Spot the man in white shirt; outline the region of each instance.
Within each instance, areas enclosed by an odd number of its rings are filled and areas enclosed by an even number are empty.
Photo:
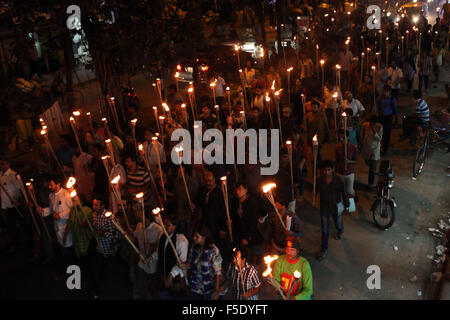
[[[183,271],[178,265],[174,252],[164,232],[159,239],[158,248],[158,273],[163,283],[160,292],[160,299],[165,300],[169,299],[180,298],[180,292],[174,291],[173,288],[173,283],[177,278],[177,281],[186,283],[186,276]],[[188,253],[189,243],[185,235],[177,230],[179,226],[180,222],[176,215],[170,214],[163,217],[163,221],[165,228],[175,247],[178,256],[182,264],[186,262]]]
[[[308,79],[312,77],[314,70],[314,64],[310,58],[304,53],[301,53],[300,58],[300,62],[299,60],[301,73],[300,77],[303,81],[303,79]]]
[[[155,146],[159,147],[158,148],[161,164],[162,167],[166,162],[166,156],[163,145],[157,140],[154,145],[152,138],[156,135],[148,128],[145,132],[145,138],[146,140],[143,145],[149,164],[151,170],[153,175],[155,176],[158,170],[158,155]]]
[[[353,98],[352,92],[348,91],[346,93],[346,100],[343,101],[343,106],[344,110],[348,108],[351,108],[353,112],[353,116],[356,117],[361,117],[363,111],[364,113],[365,109],[359,100]]]
[[[139,249],[147,259],[145,261],[139,260],[136,278],[138,279],[139,293],[140,299],[147,300],[151,298],[149,291],[149,282],[155,285],[158,259],[157,248],[157,244],[160,237],[163,232],[162,227],[157,223],[149,219],[146,219],[146,228],[143,233],[143,226],[142,221],[138,223],[134,234],[137,239]],[[144,240],[144,232],[145,234],[145,243]],[[156,287],[152,285],[151,287]]]
[[[37,212],[44,217],[51,215],[53,215],[55,231],[58,245],[59,253],[58,263],[61,273],[64,274],[68,265],[69,265],[73,258],[73,247],[72,232],[68,231],[67,224],[73,203],[72,199],[68,190],[62,188],[60,178],[55,176],[55,177],[50,178],[48,186],[51,192],[49,195],[49,206],[46,208],[37,207]]]
[[[127,181],[127,176],[125,168],[119,163],[117,163],[111,170],[109,176],[109,181],[113,180],[115,177],[120,176],[120,178],[117,186],[116,186],[118,193],[120,197],[122,193],[122,188],[126,185]],[[121,209],[122,211],[121,207],[120,202],[118,202],[112,190],[111,189],[111,185],[110,183],[110,188],[111,192],[109,194],[109,207],[114,214],[117,214]]]
[[[5,221],[11,243],[9,251],[10,253],[14,253],[14,244],[18,244],[19,238],[19,234],[17,226],[20,217],[14,206],[19,206],[19,200],[21,197],[21,193],[19,183],[16,177],[16,172],[10,168],[10,162],[4,158],[0,162],[0,183],[2,187],[0,190],[2,220]]]
[[[388,78],[390,81],[392,91],[391,93],[393,97],[395,97],[398,102],[398,99],[399,93],[401,86],[401,80],[403,80],[403,74],[402,70],[398,67],[395,61],[391,61],[391,67],[387,68]]]
[[[215,82],[216,86],[215,87],[215,94],[217,105],[221,106],[223,104],[224,100],[224,88],[226,84],[224,79],[217,73],[216,73],[214,78],[210,81],[213,82]]]
[[[340,62],[342,69],[341,73],[342,85],[345,88],[347,85],[348,74],[349,68],[352,62],[353,56],[352,52],[349,50],[349,46],[347,45],[345,49],[341,49],[340,54]]]
[[[247,61],[246,69],[245,67],[244,72],[245,87],[248,88],[249,88],[256,77],[256,72],[254,68],[252,67],[252,63],[249,59],[249,61]]]

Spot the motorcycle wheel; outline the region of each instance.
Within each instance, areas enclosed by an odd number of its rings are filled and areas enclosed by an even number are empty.
[[[377,199],[372,207],[373,219],[375,224],[379,229],[384,230],[389,228],[393,225],[395,218],[395,211],[394,204],[390,201],[384,201],[383,209],[382,207],[380,199]]]

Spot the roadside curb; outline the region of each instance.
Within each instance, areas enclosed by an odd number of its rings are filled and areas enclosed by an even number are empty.
[[[449,265],[448,260],[447,258],[443,265],[441,272],[442,272],[442,277],[438,284],[437,283],[436,298],[438,300],[450,300],[450,263]],[[448,230],[446,234],[447,242],[448,243],[449,243],[450,237],[450,230]],[[450,252],[448,249],[446,252],[447,256]]]

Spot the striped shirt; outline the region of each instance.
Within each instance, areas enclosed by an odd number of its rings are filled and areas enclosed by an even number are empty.
[[[430,112],[427,102],[422,98],[417,100],[416,112],[417,118],[420,123],[425,124],[429,122]]]
[[[227,276],[228,279],[231,279],[232,283],[233,291],[233,296],[234,300],[254,300],[258,300],[258,294],[254,295],[250,298],[246,299],[242,296],[242,286],[241,277],[239,272],[239,268],[233,263],[231,263],[228,269]],[[259,287],[261,284],[256,268],[246,262],[245,267],[241,269],[245,292],[248,292],[254,289]]]
[[[148,173],[143,167],[139,166],[137,166],[135,171],[136,172],[132,173],[129,171],[127,171],[127,184],[129,188],[142,188],[148,186],[150,182],[150,177]],[[145,191],[147,192],[144,192],[144,202],[147,204],[149,201],[151,196],[149,191]]]

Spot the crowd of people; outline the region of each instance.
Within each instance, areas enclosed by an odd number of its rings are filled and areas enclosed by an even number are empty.
[[[74,132],[59,137],[54,160],[50,152],[47,161],[54,163],[52,172],[36,175],[14,171],[8,158],[0,160],[1,203],[3,226],[10,238],[9,251],[19,244],[21,234],[31,235],[34,258],[44,264],[56,266],[55,277],[61,278],[69,264],[78,264],[88,275],[88,282],[94,298],[102,297],[109,266],[119,257],[127,263],[133,299],[189,299],[206,300],[223,298],[230,286],[235,300],[258,300],[263,278],[259,270],[265,267],[263,257],[267,254],[281,255],[274,264],[272,276],[289,299],[313,299],[312,271],[308,261],[300,256],[303,235],[301,215],[296,208],[297,202],[304,201],[306,176],[315,169],[307,159],[315,137],[318,142],[318,173],[316,192],[320,196],[321,244],[316,257],[320,261],[327,256],[331,217],[336,225],[336,241],[344,235],[343,212],[337,209],[340,202],[348,212],[351,199],[358,201],[354,186],[358,158],[362,157],[369,168],[367,187],[375,188],[377,165],[380,159],[389,155],[392,124],[397,123],[400,112],[398,102],[401,87],[406,81],[408,93],[414,86],[414,96],[417,102],[416,114],[403,121],[405,136],[411,137],[415,125],[428,123],[430,111],[422,93],[427,92],[433,71],[437,85],[449,30],[438,22],[433,26],[423,25],[421,42],[402,40],[398,30],[385,30],[389,37],[389,67],[378,59],[376,38],[366,41],[367,50],[352,40],[333,55],[322,52],[322,66],[303,50],[297,52],[291,47],[271,51],[265,70],[256,70],[252,60],[246,61],[238,83],[233,84],[233,92],[228,97],[227,80],[215,73],[210,81],[214,84],[211,95],[201,96],[192,103],[189,95],[171,84],[160,97],[170,110],[158,107],[163,119],[143,119],[136,105],[129,105],[119,127],[112,121],[77,123]],[[276,176],[261,176],[261,164],[189,164],[178,165],[171,162],[170,155],[174,144],[169,137],[178,127],[193,131],[193,120],[202,121],[203,128],[281,129],[282,140],[280,146],[280,167]],[[261,189],[267,182],[276,182],[273,206]],[[335,161],[326,158],[320,147],[329,142],[335,143]],[[340,79],[334,83],[335,63],[340,65]],[[77,183],[69,188],[66,184],[68,177],[75,177]],[[222,189],[222,176],[226,176],[227,196]],[[361,48],[370,62],[358,59]],[[161,208],[161,221],[154,213],[155,208]],[[21,183],[35,179],[25,187],[25,197]],[[420,81],[417,87],[413,83],[415,73]],[[300,282],[295,279],[295,270],[301,273]],[[17,208],[29,207],[31,214]],[[29,196],[36,193],[35,203]],[[293,147],[285,146],[288,139]],[[323,67],[324,79],[319,71]]]

